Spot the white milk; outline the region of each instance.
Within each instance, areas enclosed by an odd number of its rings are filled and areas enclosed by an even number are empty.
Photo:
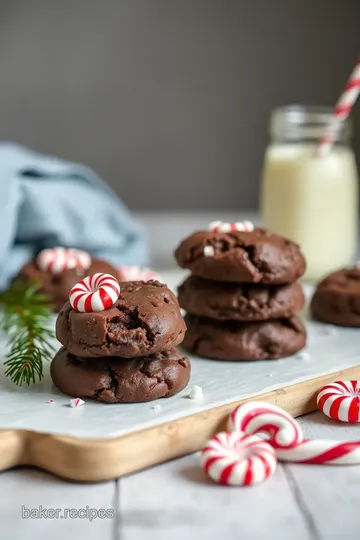
[[[304,277],[308,280],[317,280],[337,268],[351,264],[354,260],[357,250],[358,179],[354,155],[349,146],[335,146],[326,157],[314,157],[314,145],[310,144],[272,144],[266,152],[263,176],[262,199],[262,217],[266,227],[299,243],[307,261],[307,270]]]

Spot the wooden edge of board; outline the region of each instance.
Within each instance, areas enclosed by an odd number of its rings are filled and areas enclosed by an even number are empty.
[[[225,429],[228,415],[239,404],[256,399],[277,405],[296,417],[317,410],[316,395],[322,386],[338,379],[360,379],[360,366],[356,366],[252,397],[236,401],[187,416],[130,434],[109,439],[86,439],[42,433],[24,430],[0,430],[0,472],[19,466],[35,466],[68,480],[79,482],[98,482],[111,480],[142,469],[200,450],[214,433]]]

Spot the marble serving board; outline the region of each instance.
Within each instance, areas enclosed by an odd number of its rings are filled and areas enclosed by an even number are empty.
[[[306,351],[282,360],[253,362],[222,362],[191,357],[192,375],[188,388],[172,398],[137,404],[101,404],[89,399],[79,408],[70,408],[70,398],[61,393],[52,385],[49,375],[49,365],[45,366],[45,376],[42,382],[29,387],[16,387],[5,377],[1,368],[0,384],[0,470],[23,464],[38,466],[69,479],[81,481],[98,481],[116,477],[177,456],[199,449],[214,430],[222,428],[227,415],[237,403],[254,397],[279,404],[294,415],[304,414],[316,408],[316,393],[322,385],[338,378],[360,378],[360,331],[355,329],[343,329],[310,321],[304,314],[308,335],[308,345]],[[183,272],[163,273],[164,279],[173,290],[183,277]],[[203,398],[195,400],[189,399],[189,391],[194,384],[203,388]],[[0,338],[0,353],[3,358],[6,350],[5,339]],[[51,398],[55,404],[48,404]]]

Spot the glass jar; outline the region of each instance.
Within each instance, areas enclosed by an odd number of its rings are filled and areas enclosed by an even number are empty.
[[[266,151],[263,170],[261,196],[261,212],[264,226],[277,233],[292,239],[300,245],[307,261],[307,270],[304,278],[309,281],[316,281],[333,270],[353,263],[357,252],[358,214],[358,175],[354,154],[350,145],[351,127],[349,120],[345,122],[330,152],[322,157],[316,156],[316,145],[331,117],[332,109],[318,107],[289,106],[275,109],[270,116],[270,143]]]

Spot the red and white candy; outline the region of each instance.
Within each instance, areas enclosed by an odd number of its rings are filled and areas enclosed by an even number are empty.
[[[75,398],[70,400],[70,407],[73,408],[77,408],[81,406],[85,403],[81,398]]]
[[[254,226],[252,222],[248,221],[244,221],[232,223],[230,223],[219,221],[214,221],[209,224],[209,228],[210,232],[219,233],[244,232],[250,232],[254,230]]]
[[[120,294],[120,287],[119,283],[112,275],[103,273],[97,273],[86,277],[75,285],[70,292],[69,298],[71,306],[76,310],[80,312],[100,312],[112,306],[116,301]]]
[[[136,266],[122,266],[119,270],[119,280],[124,282],[133,281],[142,281],[146,282],[152,280],[163,281],[160,275],[153,271],[147,268],[143,268]]]
[[[282,461],[294,462],[306,464],[318,464],[341,465],[351,465],[360,463],[360,442],[343,442],[319,439],[317,440],[305,440],[294,448],[284,449],[276,449],[277,458]]]
[[[56,248],[42,250],[38,255],[36,261],[38,266],[41,271],[56,274],[69,269],[77,268],[88,269],[91,265],[91,257],[89,253],[77,249],[60,247],[54,247]]]
[[[327,416],[335,420],[352,423],[360,422],[360,381],[354,380],[348,380],[344,381],[337,381],[323,387],[317,397],[317,404],[320,410]]]
[[[267,435],[267,441],[276,449],[286,449],[296,447],[303,439],[302,431],[300,426],[291,415],[277,406],[265,402],[253,401],[239,405],[231,414],[228,421],[228,429],[252,434],[263,433]]]
[[[209,477],[216,482],[224,485],[241,486],[249,486],[257,484],[263,481],[273,474],[276,468],[277,461],[274,449],[265,441],[254,435],[250,435],[240,432],[221,432],[210,439],[202,451],[201,456],[201,465]]]

